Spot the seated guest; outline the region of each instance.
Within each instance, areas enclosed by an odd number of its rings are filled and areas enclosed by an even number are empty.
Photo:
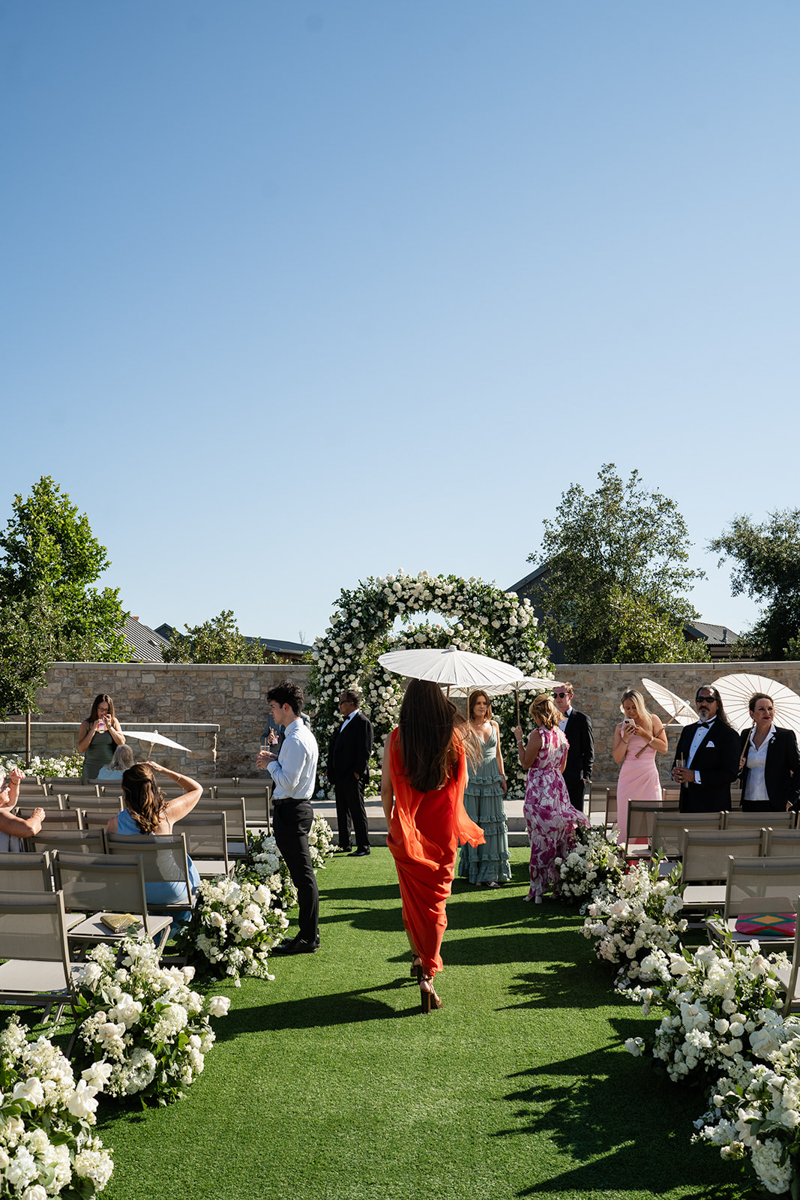
[[[178,821],[192,811],[202,795],[203,787],[196,781],[151,761],[134,765],[123,773],[121,784],[125,808],[120,814],[110,819],[106,827],[107,833],[126,835],[169,835]],[[146,900],[154,905],[175,903],[188,899],[184,883],[176,881],[150,882],[146,884]],[[164,774],[182,787],[185,794],[167,804],[157,784],[154,772]],[[195,892],[200,882],[196,866],[188,859],[191,892]]]
[[[774,725],[775,714],[772,700],[766,693],[755,693],[748,702],[753,728],[743,730],[740,736],[741,747],[740,772],[742,795],[742,810],[747,811],[782,812],[797,807],[800,796],[800,757],[795,733],[792,729],[779,728]]]
[[[0,786],[0,852],[17,852],[22,850],[21,839],[29,838],[40,832],[46,813],[42,807],[35,808],[30,818],[24,819],[13,814],[10,810],[17,806],[20,782],[26,777],[15,767],[3,780]]]
[[[121,781],[124,772],[132,767],[135,761],[132,749],[126,743],[117,747],[110,762],[99,770],[96,777],[98,781]]]

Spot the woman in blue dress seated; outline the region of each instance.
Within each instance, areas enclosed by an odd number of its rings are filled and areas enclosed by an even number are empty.
[[[202,794],[204,788],[196,781],[151,761],[137,764],[124,772],[121,783],[125,809],[107,823],[106,832],[124,835],[171,835],[175,824],[194,809]],[[164,852],[166,881],[146,883],[146,898],[149,904],[172,904],[187,900],[185,883],[176,876],[174,883],[169,881],[168,871],[176,868],[172,855]],[[154,772],[163,774],[183,788],[184,795],[166,803],[157,783]],[[192,895],[201,883],[197,869],[188,858],[189,876]]]
[[[117,747],[110,762],[99,770],[96,777],[98,782],[121,781],[125,771],[131,768],[135,762],[135,755],[128,745],[124,744]]]

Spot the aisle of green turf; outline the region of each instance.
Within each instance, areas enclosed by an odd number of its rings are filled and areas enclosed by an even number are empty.
[[[230,1016],[216,1023],[220,1040],[185,1100],[167,1109],[103,1119],[103,1137],[115,1150],[117,1168],[107,1200],[253,1200],[295,1196],[308,1200],[377,1200],[423,1195],[435,1198],[546,1196],[585,1200],[740,1197],[742,1177],[708,1148],[690,1146],[692,1120],[700,1113],[701,1097],[657,1082],[649,1065],[626,1054],[621,1043],[645,1025],[636,1008],[614,998],[610,971],[594,961],[574,913],[556,904],[525,905],[525,851],[513,851],[515,882],[496,892],[455,884],[443,954],[447,968],[436,980],[445,1007],[427,1017],[419,1013],[419,991],[408,979],[409,956],[400,921],[397,886],[390,854],[381,848],[366,859],[336,858],[320,875],[322,952],[275,962],[275,982],[246,981],[241,989],[223,988],[234,999]]]

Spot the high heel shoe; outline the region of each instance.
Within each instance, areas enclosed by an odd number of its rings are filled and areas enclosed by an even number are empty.
[[[410,978],[415,979],[418,984],[421,982],[423,969],[421,958],[417,955],[413,955],[410,971]]]
[[[433,1010],[441,1009],[443,1003],[433,988],[431,977],[422,976],[420,982],[420,987],[421,1009],[422,1013],[428,1014]]]

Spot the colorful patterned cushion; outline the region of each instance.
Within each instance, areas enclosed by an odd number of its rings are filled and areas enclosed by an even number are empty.
[[[796,924],[796,913],[761,913],[744,916],[737,919],[735,926],[736,932],[749,936],[757,937],[766,935],[776,937],[794,937]]]

